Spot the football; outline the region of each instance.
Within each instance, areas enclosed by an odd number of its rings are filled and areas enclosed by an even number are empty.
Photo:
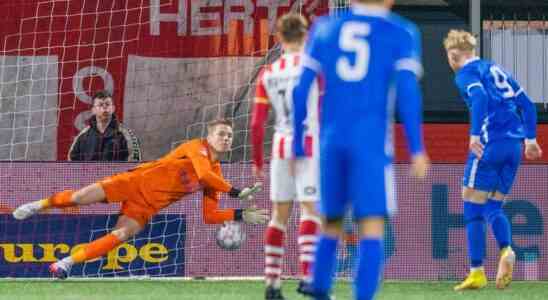
[[[236,250],[240,248],[246,238],[246,234],[243,230],[241,223],[232,221],[226,222],[220,227],[219,227],[216,233],[216,242],[219,247],[225,250]]]

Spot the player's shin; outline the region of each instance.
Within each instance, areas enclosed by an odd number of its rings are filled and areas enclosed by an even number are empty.
[[[72,197],[74,193],[74,191],[72,190],[66,190],[55,194],[48,198],[41,200],[42,209],[53,208],[62,208],[74,206],[77,204],[72,201]]]
[[[503,201],[489,199],[487,203],[486,203],[484,215],[491,228],[499,247],[501,250],[511,245],[511,234],[510,223],[503,210],[502,209]]]
[[[264,248],[265,254],[265,281],[267,286],[275,289],[279,289],[281,285],[282,262],[283,260],[284,250],[285,226],[272,220],[269,224],[265,232],[265,244]]]
[[[485,254],[486,243],[485,236],[486,230],[485,226],[484,211],[485,205],[464,201],[464,218],[466,229],[468,252],[472,271],[473,270],[482,267]]]
[[[316,263],[313,267],[313,291],[315,295],[327,296],[332,288],[333,278],[336,268],[336,260],[338,237],[330,235],[322,234],[319,239],[316,251],[315,260],[316,262],[321,261],[321,264]]]
[[[20,206],[15,209],[12,214],[15,219],[22,220],[26,219],[38,213],[43,210],[53,207],[58,208],[62,208],[76,205],[72,202],[72,198],[73,190],[68,190],[55,194],[49,198],[27,203]]]
[[[354,283],[354,287],[356,298],[360,300],[368,300],[373,299],[380,282],[384,258],[382,238],[363,238],[360,242],[360,256],[359,263],[357,267],[356,276]]]
[[[302,215],[299,227],[299,235],[298,239],[299,251],[299,259],[300,269],[303,281],[307,282],[311,282],[311,268],[314,261],[314,258],[316,247],[318,237],[317,236],[319,229],[320,225],[320,221],[319,217]]]
[[[85,245],[79,249],[70,256],[70,262],[75,263],[79,263],[103,256],[111,250],[115,248],[123,242],[113,233],[110,233],[106,235]]]

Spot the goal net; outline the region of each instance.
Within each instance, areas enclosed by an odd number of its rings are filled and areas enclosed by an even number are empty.
[[[28,0],[21,4],[1,3],[0,8],[9,13],[9,18],[0,22],[1,53],[0,90],[0,177],[3,185],[14,187],[1,192],[2,227],[13,227],[9,211],[24,202],[36,200],[65,189],[76,189],[109,175],[129,169],[133,164],[65,163],[69,147],[75,136],[89,123],[93,93],[104,88],[112,93],[117,117],[139,137],[144,160],[156,159],[186,140],[205,136],[206,124],[214,118],[224,117],[234,121],[234,150],[224,159],[223,174],[236,186],[251,185],[250,150],[248,133],[249,113],[257,76],[261,66],[270,63],[281,54],[273,35],[275,22],[278,16],[289,11],[299,12],[311,20],[335,7],[326,0],[305,0],[200,1],[178,0],[98,1],[50,1]],[[264,227],[246,226],[248,241],[236,255],[219,249],[214,242],[215,226],[203,224],[201,217],[201,194],[184,199],[158,215],[142,233],[103,258],[75,267],[72,275],[87,277],[120,276],[260,276],[263,270],[250,267],[255,263],[246,261],[247,256],[262,257],[262,234]],[[112,230],[117,218],[118,207],[101,205],[54,211],[14,224],[19,233],[5,232],[1,245],[4,255],[1,267],[8,276],[33,277],[45,276],[48,264],[71,253],[80,246]],[[260,206],[270,207],[266,191],[256,200]],[[239,203],[223,198],[223,207],[239,207]],[[288,256],[288,267],[295,259],[295,253]],[[264,149],[269,153],[270,143],[267,139]],[[286,274],[294,275],[296,268],[292,267]]]

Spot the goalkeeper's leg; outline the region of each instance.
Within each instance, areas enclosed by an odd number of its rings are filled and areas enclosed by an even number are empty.
[[[69,256],[49,266],[50,272],[56,277],[62,279],[66,278],[70,272],[71,267],[75,264],[80,263],[103,256],[113,249],[114,249],[122,243],[135,235],[143,229],[144,225],[132,218],[124,215],[121,215],[118,220],[114,230],[110,233],[87,244],[80,248]]]
[[[265,299],[270,300],[283,300],[284,298],[281,292],[281,281],[282,265],[284,252],[284,243],[287,225],[292,209],[292,201],[283,202],[273,201],[272,214],[271,220],[265,232],[265,244],[264,248],[265,254],[265,280],[266,286]]]
[[[96,183],[85,187],[77,191],[67,190],[57,193],[48,198],[24,204],[16,208],[13,212],[14,219],[23,220],[43,210],[50,208],[64,208],[73,206],[84,205],[100,202],[105,200],[105,192],[100,184]]]

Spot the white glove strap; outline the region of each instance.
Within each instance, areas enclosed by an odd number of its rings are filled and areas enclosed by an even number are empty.
[[[536,138],[534,139],[525,139],[525,144],[528,145],[533,144],[537,144],[537,142]]]

